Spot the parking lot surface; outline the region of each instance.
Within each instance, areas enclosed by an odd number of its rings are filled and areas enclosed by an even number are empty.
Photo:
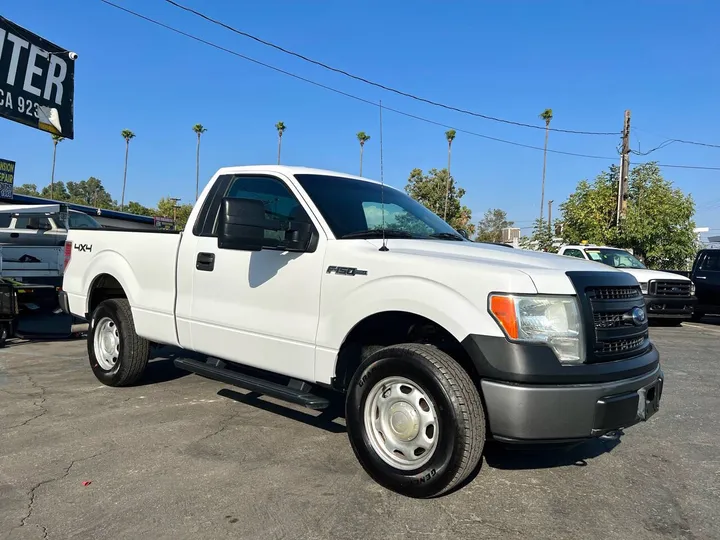
[[[695,323],[679,328],[652,328],[653,337],[661,352],[666,379],[661,410],[648,422],[631,428],[615,440],[596,440],[568,450],[512,450],[492,445],[475,479],[463,489],[436,500],[414,500],[391,493],[370,480],[356,461],[346,437],[343,420],[297,408],[176,370],[169,359],[154,359],[145,385],[118,389],[102,386],[90,372],[84,341],[9,344],[0,354],[0,538],[184,539],[250,538],[254,539],[537,538],[599,539],[720,538],[720,325]]]

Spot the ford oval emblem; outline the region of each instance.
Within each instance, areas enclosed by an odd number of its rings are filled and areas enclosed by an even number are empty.
[[[644,309],[636,306],[632,309],[630,313],[632,318],[633,323],[637,326],[642,325],[646,320],[646,314]]]

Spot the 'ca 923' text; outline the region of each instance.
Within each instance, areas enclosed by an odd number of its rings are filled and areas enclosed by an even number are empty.
[[[38,118],[37,108],[38,104],[32,100],[26,99],[21,96],[14,100],[11,93],[0,90],[0,106],[13,110],[17,110],[19,113],[29,115],[27,116]]]

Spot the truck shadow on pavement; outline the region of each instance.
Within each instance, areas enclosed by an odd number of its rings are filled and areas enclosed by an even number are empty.
[[[588,461],[613,451],[621,442],[621,437],[625,434],[620,430],[613,435],[589,440],[580,443],[561,445],[514,445],[492,442],[487,445],[485,451],[485,459],[489,467],[506,470],[519,470],[555,468],[573,466],[583,467],[588,465]]]

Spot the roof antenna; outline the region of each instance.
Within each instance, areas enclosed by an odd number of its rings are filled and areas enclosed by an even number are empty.
[[[382,103],[382,99],[379,102],[380,128],[380,168],[381,190],[382,221],[382,245],[379,251],[389,251],[387,244],[387,240],[385,232],[386,228],[385,221],[384,194],[384,181],[383,158],[383,142]]]

